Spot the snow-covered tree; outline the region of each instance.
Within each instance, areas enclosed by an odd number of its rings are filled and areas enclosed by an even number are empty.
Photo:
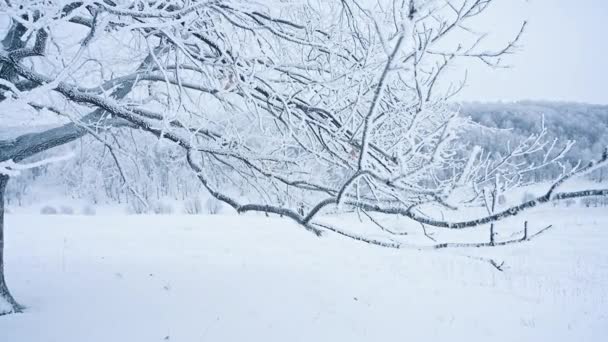
[[[495,156],[462,143],[461,133],[471,123],[446,102],[463,87],[464,82],[453,82],[447,72],[460,59],[477,60],[492,67],[501,65],[503,56],[513,52],[526,24],[500,49],[484,47],[483,36],[468,27],[494,0],[340,0],[274,0],[268,1],[230,0],[103,0],[73,1],[25,0],[3,2],[0,6],[7,27],[0,56],[1,111],[12,113],[12,120],[31,128],[54,123],[53,128],[40,130],[0,142],[3,184],[21,161],[89,133],[118,154],[127,150],[108,137],[107,131],[132,130],[172,144],[208,193],[242,213],[255,211],[278,214],[292,219],[316,235],[328,230],[365,242],[390,247],[401,247],[401,241],[368,237],[324,223],[320,215],[328,209],[357,211],[389,235],[401,235],[380,225],[373,215],[400,215],[423,224],[448,229],[464,229],[496,221],[550,200],[608,194],[608,189],[558,193],[558,187],[570,178],[591,170],[606,160],[565,170],[544,195],[488,216],[460,222],[451,222],[421,214],[420,210],[433,205],[456,210],[463,201],[473,201],[499,176],[511,185],[517,184],[525,172],[558,162],[571,144],[547,144],[542,131],[509,148],[506,154]],[[0,277],[1,295],[11,303],[12,311],[19,310]],[[542,164],[529,165],[525,158],[533,154],[542,155]]]

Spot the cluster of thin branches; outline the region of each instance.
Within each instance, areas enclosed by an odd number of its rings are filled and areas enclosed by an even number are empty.
[[[357,210],[373,221],[376,214],[400,214],[420,223],[450,229],[473,227],[511,216],[535,205],[555,199],[607,194],[608,189],[563,193],[556,192],[563,183],[605,163],[606,156],[594,163],[566,170],[541,197],[497,213],[465,222],[449,222],[419,214],[420,209],[431,204],[449,209],[483,198],[484,190],[499,180],[505,189],[521,185],[526,173],[559,162],[572,143],[547,142],[545,130],[509,148],[507,155],[498,155],[465,146],[459,136],[470,123],[448,102],[465,84],[455,81],[451,68],[460,59],[478,60],[492,67],[502,67],[502,58],[515,51],[526,24],[498,50],[485,49],[483,36],[467,26],[497,0],[421,0],[263,1],[233,0],[47,1],[3,1],[0,10],[10,20],[0,53],[1,104],[40,116],[51,115],[66,118],[65,126],[0,143],[0,160],[18,162],[48,148],[82,136],[121,127],[140,130],[181,147],[191,169],[210,194],[241,212],[260,211],[288,216],[316,234],[329,230],[370,243],[385,245],[382,241],[366,238],[320,222],[319,216],[327,210]],[[543,164],[532,165],[525,161],[532,154],[542,155]]]

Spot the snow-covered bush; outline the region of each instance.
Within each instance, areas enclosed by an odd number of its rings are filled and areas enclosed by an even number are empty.
[[[96,211],[94,207],[90,205],[86,205],[82,208],[81,213],[83,215],[88,216],[92,216],[96,215]]]
[[[45,215],[54,215],[58,214],[58,213],[57,209],[49,205],[42,207],[40,211],[40,214]]]
[[[527,191],[523,194],[522,198],[522,202],[527,202],[535,199],[537,197],[534,194]]]
[[[564,206],[566,207],[570,207],[576,205],[576,200],[574,199],[569,199],[565,201],[564,202]]]
[[[581,204],[585,207],[589,208],[590,207],[599,207],[604,206],[604,202],[599,198],[589,197],[590,198],[585,198],[581,199]]]
[[[152,211],[156,214],[163,215],[168,215],[173,213],[174,211],[173,207],[171,204],[162,202],[159,201],[152,204],[151,207]]]
[[[192,215],[197,215],[202,213],[203,211],[203,207],[201,199],[198,197],[194,197],[186,200],[184,204],[184,213]]]
[[[74,210],[72,207],[65,205],[61,205],[59,209],[59,213],[63,215],[72,215],[74,214]]]
[[[127,213],[129,214],[133,214],[137,215],[144,214],[148,212],[149,208],[146,204],[141,201],[134,199],[129,202],[129,203],[127,207]]]
[[[501,194],[501,195],[498,196],[498,198],[497,202],[499,206],[503,206],[505,205],[507,201],[506,200],[506,196],[505,196]]]
[[[209,198],[205,203],[206,212],[209,214],[213,215],[218,214],[221,210],[222,205],[220,201],[214,198]]]

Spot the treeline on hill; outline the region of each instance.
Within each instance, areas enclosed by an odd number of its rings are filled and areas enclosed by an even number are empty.
[[[173,211],[168,202],[175,201],[182,203],[184,213],[194,214],[204,212],[213,213],[218,212],[220,204],[209,196],[187,166],[182,150],[148,135],[127,130],[117,130],[102,136],[88,136],[52,152],[52,154],[76,154],[68,161],[24,171],[19,177],[13,177],[7,190],[7,201],[10,206],[25,206],[44,200],[49,193],[62,194],[66,197],[92,204],[124,204],[134,213],[152,212],[163,213]],[[577,142],[566,155],[563,164],[568,168],[579,162],[585,163],[600,156],[608,143],[608,106],[570,103],[521,101],[514,103],[460,103],[462,115],[470,117],[474,123],[464,135],[468,145],[479,145],[488,153],[508,153],[508,148],[515,143],[541,131],[543,122],[549,137],[557,139],[556,149],[560,149],[569,139]],[[561,170],[546,168],[530,175],[532,181],[538,182],[556,177]],[[608,170],[600,169],[589,176],[590,180],[598,182],[608,182]],[[580,203],[587,206],[608,205],[608,200],[589,198]],[[119,142],[123,149],[104,144],[104,138]],[[291,198],[298,199],[298,194],[290,194]],[[53,208],[45,208],[53,213]],[[82,209],[87,213],[91,209]]]
[[[565,156],[563,164],[568,168],[580,162],[585,163],[599,158],[608,144],[608,106],[575,103],[522,101],[514,103],[461,103],[461,111],[463,115],[468,116],[476,123],[481,125],[471,128],[466,137],[470,144],[479,146],[494,153],[507,153],[509,142],[519,141],[541,131],[543,123],[550,141],[557,139],[556,149],[562,147],[569,141],[576,142]],[[541,181],[555,177],[559,170],[549,168],[538,171],[532,175],[535,181]],[[601,169],[590,175],[590,179],[600,182],[606,181],[608,177],[608,170]],[[497,128],[497,130],[488,129],[484,127]]]

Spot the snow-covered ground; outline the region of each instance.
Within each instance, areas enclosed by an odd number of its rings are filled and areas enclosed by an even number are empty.
[[[554,223],[555,228],[534,241],[514,246],[486,249],[459,249],[431,251],[385,249],[360,243],[331,234],[318,238],[286,220],[256,216],[130,216],[126,215],[70,216],[51,216],[12,214],[7,215],[6,262],[8,282],[16,298],[28,307],[25,313],[0,317],[0,342],[56,342],[249,341],[607,341],[608,335],[608,212],[605,208],[568,210],[546,207],[525,215],[530,222]],[[506,271],[500,272],[477,257],[492,258],[505,263]],[[501,224],[521,224],[522,217]]]

